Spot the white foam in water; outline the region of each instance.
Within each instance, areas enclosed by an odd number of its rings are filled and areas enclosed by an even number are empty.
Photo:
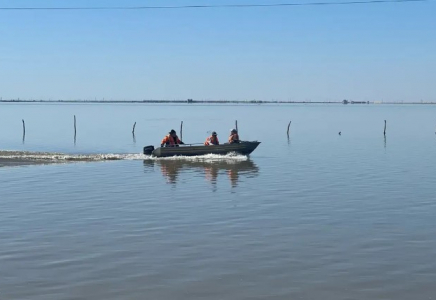
[[[39,161],[49,161],[53,162],[72,161],[94,161],[115,160],[132,159],[133,156],[135,160],[138,155],[124,154],[69,154],[57,153],[35,152],[9,151],[0,151],[0,159],[20,160]]]
[[[78,161],[95,161],[118,160],[175,160],[198,161],[208,162],[221,161],[244,161],[249,158],[246,156],[233,153],[225,155],[210,154],[198,156],[177,156],[160,158],[142,154],[75,154],[50,153],[42,152],[34,152],[12,151],[0,151],[0,159],[39,161],[59,162]]]
[[[165,157],[161,157],[145,156],[147,160],[165,160],[172,161],[170,160],[179,161],[179,160],[192,161],[211,162],[218,161],[244,161],[248,160],[248,156],[241,155],[234,153],[230,153],[226,155],[209,154],[197,156],[179,156]]]

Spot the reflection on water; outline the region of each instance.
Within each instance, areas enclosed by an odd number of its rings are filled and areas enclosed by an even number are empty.
[[[434,299],[436,294],[436,263],[431,259],[436,254],[436,206],[435,195],[436,135],[432,133],[436,106],[319,106],[315,105],[271,106],[209,106],[87,105],[0,105],[0,148],[16,150],[0,152],[0,175],[0,300],[143,299],[163,300],[232,299],[311,299],[342,300],[393,299],[397,300]],[[245,129],[243,135],[258,139],[270,147],[257,148],[250,161],[244,156],[229,157],[215,156],[159,159],[140,154],[142,146],[162,138],[160,129],[174,125],[174,117],[190,121],[189,134],[192,138],[204,135],[204,126],[217,120],[217,116],[238,115],[238,121]],[[78,132],[76,149],[71,142],[71,124],[62,120],[70,118],[72,109],[87,121],[85,130]],[[137,145],[133,145],[131,132],[124,127],[134,118],[143,121],[140,130],[147,136],[138,136]],[[21,127],[12,125],[22,117],[32,125],[31,135],[25,137],[25,146],[21,145]],[[388,149],[380,125],[387,116],[395,126],[390,127]],[[296,121],[287,145],[284,131],[291,114]],[[58,165],[17,168],[8,168],[13,165],[47,163]],[[270,128],[283,128],[283,133],[271,134]],[[335,128],[346,130],[347,134],[339,137]],[[64,163],[69,162],[108,162],[104,163]]]
[[[179,179],[181,173],[185,173],[194,172],[198,173],[200,172],[204,174],[205,179],[215,186],[218,178],[220,174],[226,176],[230,182],[232,187],[236,187],[242,176],[243,177],[250,178],[258,175],[259,167],[252,161],[248,159],[243,161],[235,160],[209,161],[176,160],[144,160],[144,165],[147,170],[153,170],[155,166],[159,167],[163,176],[167,179],[167,183],[176,184]]]

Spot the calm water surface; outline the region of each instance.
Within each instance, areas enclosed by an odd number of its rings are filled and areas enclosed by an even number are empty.
[[[14,105],[0,104],[0,150],[61,152],[71,156],[115,154],[122,160],[37,165],[0,168],[0,299],[321,299],[436,299],[436,192],[436,161],[436,106],[319,105],[272,106],[54,105]],[[237,118],[242,139],[262,141],[262,145],[249,157],[214,157],[183,159],[152,159],[140,155],[143,145],[157,145],[169,129],[179,130],[180,121],[184,121],[184,140],[189,143],[202,142],[213,129],[224,141]],[[21,119],[26,120],[26,139],[22,141]],[[73,115],[77,116],[77,138],[74,144]],[[286,126],[292,120],[290,140],[286,135]],[[384,119],[388,121],[387,138],[383,137]],[[135,140],[131,133],[133,122],[137,122]]]

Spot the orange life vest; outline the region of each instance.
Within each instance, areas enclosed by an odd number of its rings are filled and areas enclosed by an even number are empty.
[[[239,135],[236,133],[232,134],[229,137],[229,141],[230,145],[232,143],[239,142]]]
[[[161,143],[162,144],[169,146],[173,146],[179,144],[181,144],[181,142],[177,136],[175,138],[173,137],[169,134],[170,135],[165,136]]]
[[[207,138],[204,144],[205,145],[207,146],[212,145],[219,145],[219,141],[217,136],[211,136]]]

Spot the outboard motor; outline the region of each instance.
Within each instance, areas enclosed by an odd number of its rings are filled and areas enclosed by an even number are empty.
[[[145,147],[144,147],[143,151],[144,155],[152,155],[152,153],[154,150],[155,149],[154,146],[147,146]]]

